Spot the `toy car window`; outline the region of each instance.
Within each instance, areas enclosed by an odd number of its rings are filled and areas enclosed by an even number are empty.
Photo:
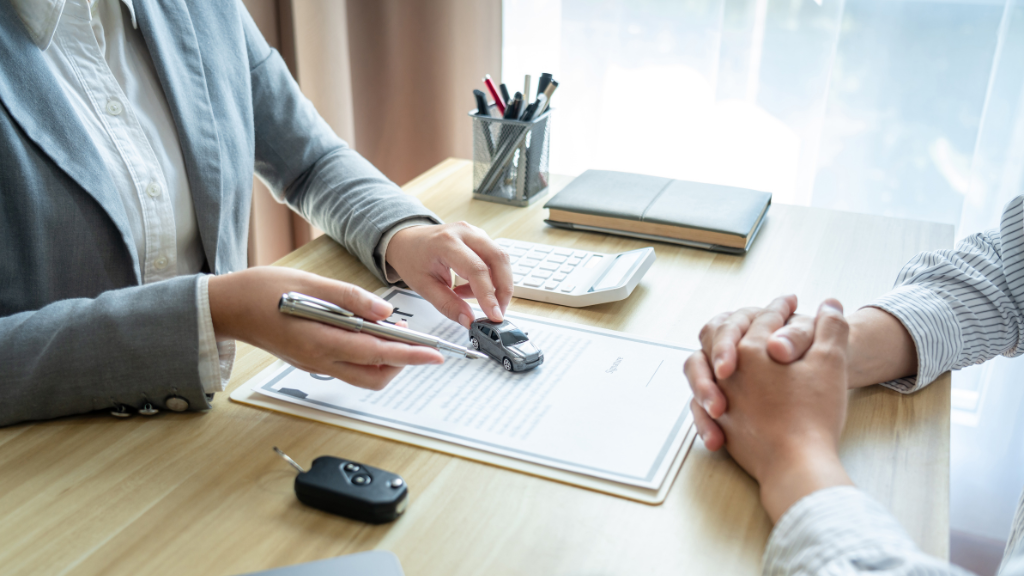
[[[490,332],[488,328],[484,326],[478,326],[478,330],[483,334],[486,336],[490,336]]]
[[[496,331],[492,331],[490,334],[490,336],[494,341],[498,341],[499,337],[498,338],[498,334]]]
[[[528,340],[527,336],[522,331],[517,328],[511,329],[501,333],[501,340],[504,345],[513,345]]]

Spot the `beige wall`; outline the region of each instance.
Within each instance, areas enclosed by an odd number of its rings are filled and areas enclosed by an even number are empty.
[[[349,44],[354,91],[355,129],[359,151],[399,185],[408,181],[446,157],[471,158],[471,124],[467,112],[475,106],[472,90],[482,87],[482,77],[488,73],[497,78],[501,76],[501,0],[349,0]]]
[[[501,0],[242,0],[269,43],[280,51],[303,91],[332,128],[392,180],[401,185],[446,157],[471,157],[471,129],[467,111],[475,106],[471,90],[481,87],[484,73],[500,78]],[[317,232],[275,200],[261,183],[255,179],[249,246],[249,265],[269,264],[310,239]]]

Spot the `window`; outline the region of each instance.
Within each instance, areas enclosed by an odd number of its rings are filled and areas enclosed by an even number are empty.
[[[561,83],[553,99],[551,172],[575,175],[589,168],[604,168],[761,189],[774,193],[774,201],[951,223],[962,235],[998,225],[1001,206],[1024,190],[1024,56],[1024,0],[646,0],[505,0],[503,7],[503,79],[512,91],[522,90],[523,74],[553,73]]]
[[[517,328],[512,328],[501,333],[501,340],[504,345],[508,346],[516,344],[527,340],[527,336],[522,331]]]

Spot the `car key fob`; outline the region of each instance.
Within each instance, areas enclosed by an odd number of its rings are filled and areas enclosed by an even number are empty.
[[[403,513],[408,503],[408,488],[403,479],[394,473],[335,457],[323,456],[316,458],[307,472],[275,447],[276,451],[300,471],[294,482],[295,494],[302,503],[327,512],[369,523],[378,524],[392,521]]]

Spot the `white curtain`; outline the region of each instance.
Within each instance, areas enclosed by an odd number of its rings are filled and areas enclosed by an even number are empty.
[[[943,222],[957,226],[959,236],[997,224],[1001,205],[1022,191],[1024,152],[1024,0],[601,0],[505,0],[503,7],[503,79],[510,87],[521,85],[524,73],[552,72],[561,83],[553,101],[552,171],[571,174],[598,167],[757,188],[774,192],[775,201]]]

